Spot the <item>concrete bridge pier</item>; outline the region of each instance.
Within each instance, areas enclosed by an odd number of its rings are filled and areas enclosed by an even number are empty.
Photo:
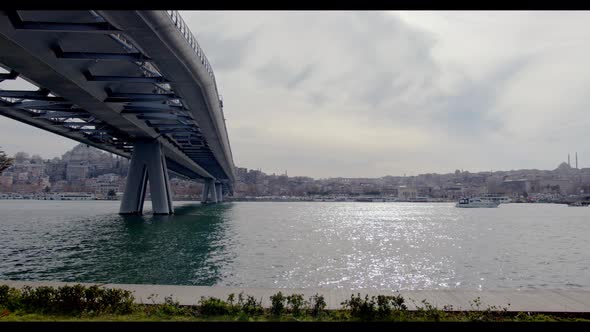
[[[218,201],[217,188],[216,190],[217,185],[214,179],[206,179],[204,183],[202,196],[201,203],[204,204],[209,202],[213,203],[217,203]],[[211,200],[209,200],[209,197],[211,197]]]
[[[154,140],[150,141],[142,141],[135,142],[124,194],[119,213],[124,214],[140,215],[142,214],[148,180],[149,179],[153,211],[154,214],[173,214],[172,194],[170,189],[169,180],[165,157],[163,155],[160,143]]]
[[[205,181],[203,185],[203,189],[202,193],[201,202],[203,204],[207,203],[207,201],[210,189],[210,181]]]
[[[222,185],[221,183],[217,183],[216,185],[215,183],[215,193],[217,197],[217,202],[223,202],[223,196]]]

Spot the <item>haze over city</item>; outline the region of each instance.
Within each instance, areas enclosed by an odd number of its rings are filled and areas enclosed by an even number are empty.
[[[589,167],[585,160],[590,150],[584,139],[590,120],[585,114],[590,101],[586,87],[590,80],[590,69],[585,65],[590,48],[588,44],[590,12],[472,12],[466,13],[444,12],[185,12],[181,13],[207,54],[216,74],[224,100],[224,109],[235,165],[272,172],[315,177],[370,177],[437,172],[446,173],[459,169],[478,171],[530,168],[551,169],[576,150],[580,157],[580,167]],[[10,156],[21,150],[47,158],[59,156],[79,143],[0,116],[0,145]],[[1,87],[18,89],[23,82],[2,82]]]

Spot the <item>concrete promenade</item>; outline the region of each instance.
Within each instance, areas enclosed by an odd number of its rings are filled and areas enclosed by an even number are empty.
[[[306,300],[317,293],[324,296],[329,310],[341,308],[341,302],[350,298],[351,294],[372,295],[393,295],[400,294],[406,299],[407,305],[410,310],[416,309],[416,305],[423,307],[422,299],[442,310],[444,305],[452,305],[453,310],[476,310],[475,304],[472,308],[473,300],[479,297],[481,302],[480,310],[484,310],[491,306],[496,306],[498,310],[532,312],[590,312],[590,290],[563,289],[547,290],[486,290],[482,291],[457,289],[439,290],[417,290],[396,292],[389,290],[361,289],[353,290],[322,288],[292,289],[282,288],[252,288],[230,287],[188,286],[160,285],[123,284],[79,283],[86,286],[97,285],[108,288],[118,288],[133,291],[136,303],[164,303],[164,298],[170,296],[182,305],[195,305],[203,297],[214,297],[226,300],[229,294],[233,293],[237,296],[241,291],[246,295],[252,295],[258,300],[262,299],[262,304],[266,307],[270,306],[270,296],[280,291],[285,295],[296,294],[303,294]],[[73,282],[25,281],[0,280],[0,285],[6,285],[16,288],[20,288],[26,285],[33,287],[42,286],[51,286],[55,287],[78,284]]]

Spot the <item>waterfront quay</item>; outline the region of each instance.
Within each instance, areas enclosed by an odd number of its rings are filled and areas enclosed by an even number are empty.
[[[562,313],[581,313],[590,312],[590,290],[584,289],[566,289],[522,290],[514,289],[480,290],[458,289],[430,290],[406,290],[400,291],[369,289],[353,289],[305,288],[298,289],[288,288],[258,288],[172,285],[87,283],[43,281],[26,281],[0,280],[0,285],[7,285],[14,288],[47,286],[54,287],[79,284],[87,286],[97,285],[101,287],[123,289],[133,292],[136,304],[160,304],[165,302],[165,298],[170,297],[181,305],[197,305],[201,298],[215,297],[224,300],[231,294],[239,294],[250,295],[261,301],[264,307],[271,307],[270,296],[282,291],[283,295],[302,294],[306,300],[315,294],[324,295],[328,310],[342,308],[341,302],[350,299],[351,295],[359,293],[363,296],[392,295],[400,295],[404,297],[409,310],[416,310],[420,307],[424,307],[423,300],[439,309],[446,308],[453,311],[482,310],[517,312]],[[479,308],[474,301],[479,298]]]

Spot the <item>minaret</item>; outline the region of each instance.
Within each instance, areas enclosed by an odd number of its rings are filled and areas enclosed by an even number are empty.
[[[575,164],[577,170],[578,168],[578,160],[577,151],[575,154]]]
[[[570,155],[568,152],[568,166],[572,167],[571,166],[570,161]]]

